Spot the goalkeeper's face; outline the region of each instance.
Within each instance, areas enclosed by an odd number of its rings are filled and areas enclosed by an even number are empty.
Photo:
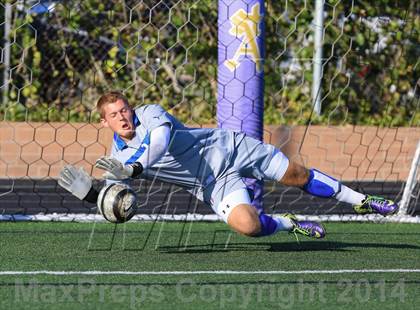
[[[105,127],[109,127],[112,131],[116,133],[125,140],[130,140],[134,136],[135,128],[133,122],[133,110],[122,100],[118,100],[115,102],[106,104],[103,108],[103,118],[100,120]]]

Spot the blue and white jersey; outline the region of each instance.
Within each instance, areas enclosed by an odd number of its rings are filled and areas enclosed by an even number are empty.
[[[147,105],[136,109],[134,114],[135,136],[127,143],[116,134],[114,136],[111,156],[115,158],[124,164],[134,163],[146,151],[150,144],[150,134],[153,129],[165,124],[169,124],[171,136],[168,149],[164,155],[152,166],[145,169],[140,178],[155,179],[184,187],[197,195],[197,190],[206,186],[211,182],[220,178],[229,167],[234,151],[235,138],[233,132],[221,129],[195,128],[188,128],[158,105]]]

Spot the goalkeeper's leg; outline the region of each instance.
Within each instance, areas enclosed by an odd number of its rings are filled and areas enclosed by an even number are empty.
[[[385,216],[398,212],[398,206],[393,201],[385,199],[381,197],[366,195],[353,190],[334,178],[326,174],[315,169],[308,169],[298,164],[292,162],[280,151],[270,144],[266,144],[249,137],[242,137],[238,144],[235,160],[235,166],[240,168],[240,176],[277,181],[285,185],[299,187],[314,196],[328,198],[334,198],[339,201],[348,203],[354,206],[354,210],[360,214],[377,213]]]
[[[320,223],[313,221],[300,221],[294,216],[290,214],[281,215],[275,218],[265,214],[252,206],[250,197],[246,188],[242,188],[231,192],[223,198],[221,202],[212,206],[216,213],[234,230],[239,233],[247,236],[256,237],[269,236],[281,231],[285,231],[290,233],[299,234],[314,238],[323,238],[325,235],[325,229]]]
[[[279,182],[285,185],[300,187],[308,193],[317,197],[330,198],[334,198],[339,201],[348,203],[353,205],[355,212],[361,214],[369,214],[376,213],[384,216],[394,214],[398,211],[398,205],[392,201],[379,196],[365,195],[353,190],[334,178],[315,169],[308,169],[295,163],[291,163],[290,162],[285,174],[279,180]],[[276,160],[274,155],[272,162]]]
[[[272,235],[278,232],[283,231],[296,234],[300,234],[308,237],[320,239],[325,237],[326,232],[325,229],[321,223],[314,221],[298,220],[293,214],[286,214],[276,217],[272,217],[262,212],[260,214],[253,205],[243,204],[242,205],[238,205],[234,208],[227,221],[230,227],[236,231],[242,234],[253,237],[260,237]]]

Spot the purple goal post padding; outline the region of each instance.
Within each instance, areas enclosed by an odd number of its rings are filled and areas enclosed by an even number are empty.
[[[263,139],[263,116],[264,102],[263,98],[264,78],[264,72],[263,68],[264,62],[264,0],[243,0],[225,1],[219,0],[218,5],[218,95],[217,112],[218,126],[240,132],[259,140]],[[246,180],[247,184],[254,192],[254,198],[253,205],[262,209],[262,190],[263,182],[252,180]]]

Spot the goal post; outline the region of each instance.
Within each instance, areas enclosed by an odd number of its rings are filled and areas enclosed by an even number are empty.
[[[401,201],[400,202],[400,206],[399,215],[401,216],[413,214],[416,212],[417,201],[418,201],[420,194],[419,188],[420,186],[420,174],[419,170],[420,162],[420,140],[419,140],[413,159],[407,181],[405,185]]]
[[[264,88],[264,79],[265,13],[264,0],[256,0],[245,2],[241,0],[226,2],[222,0],[218,0],[218,84],[217,119],[218,127],[245,133],[246,135],[259,140],[263,140]],[[246,184],[254,193],[253,206],[259,209],[263,209],[263,190],[264,182],[253,179],[245,179]]]

